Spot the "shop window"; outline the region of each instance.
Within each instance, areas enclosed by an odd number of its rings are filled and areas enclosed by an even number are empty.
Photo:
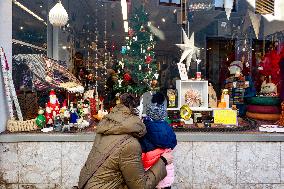
[[[170,6],[180,6],[181,2],[180,0],[159,0],[159,4],[161,5]]]

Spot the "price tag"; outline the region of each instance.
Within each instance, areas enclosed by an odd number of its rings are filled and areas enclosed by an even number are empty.
[[[235,110],[214,110],[213,114],[214,116],[214,123],[217,124],[233,125],[237,125],[237,111]]]

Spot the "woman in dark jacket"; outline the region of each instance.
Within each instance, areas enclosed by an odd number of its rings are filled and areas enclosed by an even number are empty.
[[[140,120],[138,116],[134,115],[136,108],[139,104],[139,99],[137,99],[133,96],[125,93],[121,98],[121,104],[119,104],[114,108],[110,114],[106,115],[97,127],[96,136],[93,147],[84,166],[81,171],[79,179],[79,188],[82,189],[148,189],[154,189],[157,184],[166,176],[166,165],[172,162],[173,156],[168,152],[164,153],[162,156],[152,168],[145,172],[141,160],[142,149],[137,139],[146,134],[146,129],[144,125]]]

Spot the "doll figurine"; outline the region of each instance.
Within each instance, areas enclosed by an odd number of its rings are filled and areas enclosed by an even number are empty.
[[[236,105],[239,110],[239,114],[240,116],[244,116],[246,112],[245,111],[245,98],[247,98],[252,97],[256,95],[256,90],[255,90],[253,82],[250,76],[244,76],[242,75],[243,67],[243,62],[239,61],[233,61],[230,65],[229,69],[230,73],[231,76],[225,80],[225,89],[228,89],[230,97],[229,102],[230,100],[230,107],[232,107],[232,105]]]
[[[70,124],[76,124],[77,122],[77,120],[79,117],[77,113],[77,112],[76,108],[73,108],[69,111],[71,111],[70,118]]]
[[[51,108],[48,106],[47,105],[45,113],[46,123],[46,127],[52,127],[53,125],[53,116]]]
[[[57,131],[61,131],[62,129],[62,121],[60,115],[56,115],[54,119],[54,130]]]

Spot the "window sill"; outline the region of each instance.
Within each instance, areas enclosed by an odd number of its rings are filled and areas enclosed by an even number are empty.
[[[216,133],[212,132],[208,133],[200,132],[176,132],[178,142],[284,142],[284,134],[280,133],[261,133],[257,132],[231,133]],[[95,138],[95,134],[91,132],[85,133],[54,133],[50,134],[46,133],[26,133],[4,134],[0,134],[0,143],[28,142],[92,142]]]

